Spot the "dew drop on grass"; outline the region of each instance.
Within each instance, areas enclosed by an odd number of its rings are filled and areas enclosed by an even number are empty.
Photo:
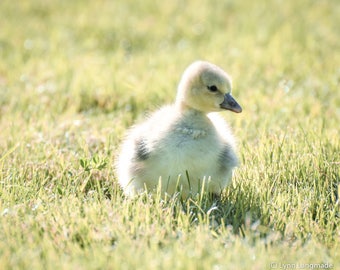
[[[6,216],[9,212],[9,208],[5,208],[2,213],[2,216]]]
[[[293,86],[294,82],[291,80],[284,79],[280,81],[278,85],[278,88],[286,93],[289,93]]]

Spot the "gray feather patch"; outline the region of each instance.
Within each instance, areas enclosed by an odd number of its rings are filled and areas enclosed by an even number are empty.
[[[144,140],[142,139],[138,139],[136,142],[136,159],[140,161],[147,160],[149,158],[150,152],[148,149],[146,144]]]
[[[225,146],[219,155],[219,160],[220,170],[223,171],[231,170],[233,167],[237,166],[238,163],[237,158],[233,150],[230,146]]]

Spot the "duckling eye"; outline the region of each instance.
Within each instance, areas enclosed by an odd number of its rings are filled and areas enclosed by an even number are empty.
[[[210,86],[207,86],[208,90],[212,92],[217,92],[218,90],[218,88],[214,85]]]

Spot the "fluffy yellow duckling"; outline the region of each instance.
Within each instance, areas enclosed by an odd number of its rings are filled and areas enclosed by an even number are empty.
[[[117,161],[117,172],[119,183],[127,195],[133,195],[146,190],[150,191],[158,187],[163,193],[172,194],[180,190],[183,197],[203,191],[219,195],[232,178],[232,172],[238,161],[235,151],[235,141],[227,125],[222,117],[214,112],[228,110],[239,113],[243,110],[231,95],[231,80],[227,73],[215,65],[204,61],[196,61],[186,69],[179,84],[175,104],[163,107],[150,116],[146,121],[131,128],[123,144],[122,149]]]

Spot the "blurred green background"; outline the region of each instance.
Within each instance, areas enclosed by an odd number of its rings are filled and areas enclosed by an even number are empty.
[[[0,0],[0,268],[7,269],[120,269],[228,269],[269,269],[271,262],[333,263],[335,269],[339,262],[339,217],[340,37],[340,3],[336,0],[196,1],[120,1],[40,0],[20,1]],[[224,113],[238,140],[241,163],[233,183],[226,191],[227,202],[220,210],[212,212],[199,201],[189,202],[192,212],[178,211],[183,205],[178,201],[164,205],[147,199],[127,200],[117,185],[113,164],[127,127],[144,118],[146,114],[174,100],[178,82],[184,69],[196,59],[207,60],[220,66],[233,77],[233,94],[243,108],[242,115]],[[217,223],[211,222],[210,214],[216,212]]]

